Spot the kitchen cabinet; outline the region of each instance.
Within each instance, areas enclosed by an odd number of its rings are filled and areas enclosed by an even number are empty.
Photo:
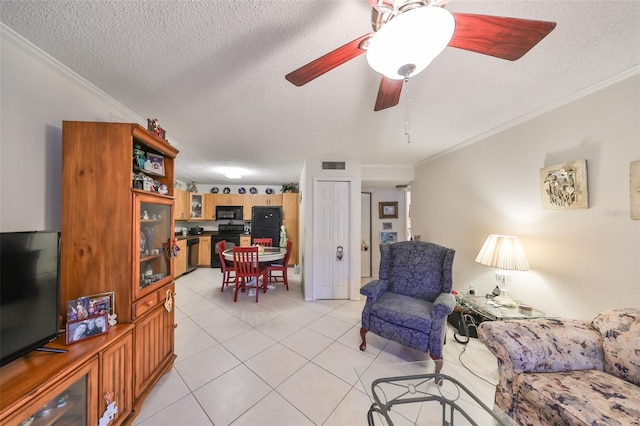
[[[178,151],[167,142],[136,124],[120,123],[63,121],[62,133],[62,174],[61,189],[62,199],[60,280],[61,284],[60,307],[62,312],[66,312],[66,301],[93,294],[114,291],[116,312],[120,323],[133,323],[133,343],[131,353],[136,362],[133,391],[132,416],[136,414],[144,399],[161,376],[172,367],[175,357],[173,346],[173,261],[170,248],[174,237],[174,161]],[[135,166],[140,155],[152,158],[161,166],[152,171]],[[146,184],[140,187],[139,181],[131,178],[143,174]]]
[[[189,220],[194,221],[202,221],[204,218],[204,213],[205,209],[204,205],[205,203],[205,199],[204,194],[190,192],[189,194],[190,200],[189,204],[190,210]]]
[[[204,221],[211,221],[216,220],[215,211],[216,213],[217,198],[217,194],[204,194]]]
[[[251,221],[252,219],[252,211],[254,195],[250,194],[248,195],[244,195],[243,198],[243,204],[242,202],[243,210],[243,219],[246,221]]]
[[[216,206],[243,206],[244,200],[243,198],[244,196],[240,194],[205,194],[205,220],[218,220],[215,216]]]
[[[256,194],[251,196],[253,197],[252,201],[252,206],[282,206],[283,202],[282,194]]]
[[[190,214],[190,210],[189,206],[190,200],[189,192],[184,190],[174,189],[175,209],[175,220],[180,221],[185,221],[189,220]]]
[[[218,194],[211,194],[215,196],[214,197],[216,205],[229,206],[243,206],[243,195],[239,194]]]
[[[283,220],[297,220],[298,218],[299,193],[282,193]]]
[[[243,201],[241,205],[243,205],[243,219],[246,221],[252,221],[252,208],[255,206],[282,206],[282,194],[249,194],[243,196]]]
[[[211,266],[211,237],[209,236],[199,237],[199,257],[198,266]]]
[[[98,420],[106,410],[107,403],[105,398],[117,405],[118,411],[109,425],[123,425],[132,412],[133,393],[132,388],[133,379],[132,336],[133,324],[119,324],[110,328],[109,333],[66,346],[64,335],[46,346],[56,349],[66,349],[65,353],[49,353],[34,351],[0,368],[0,379],[2,383],[2,398],[0,402],[0,424],[10,426],[27,424],[33,417],[33,425],[68,424],[81,425],[98,424]]]
[[[282,193],[283,217],[283,224],[285,227],[288,239],[292,241],[292,253],[289,260],[289,266],[301,263],[298,258],[299,254],[298,219],[299,193]]]
[[[173,258],[174,268],[174,278],[177,278],[186,273],[187,267],[187,250],[186,239],[182,239],[177,241],[177,245],[179,249],[177,257]]]

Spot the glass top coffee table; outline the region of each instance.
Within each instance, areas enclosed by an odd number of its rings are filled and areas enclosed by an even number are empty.
[[[360,383],[366,391],[371,400],[372,404],[367,414],[368,425],[380,424],[385,425],[481,425],[515,425],[516,423],[497,408],[492,409],[482,400],[493,399],[493,395],[483,395],[482,399],[472,392],[473,384],[464,385],[461,378],[472,373],[461,374],[465,367],[457,363],[444,361],[439,375],[434,373],[435,363],[431,360],[418,362],[391,364],[386,364],[375,362],[368,366],[357,367],[356,370]]]
[[[460,306],[471,310],[490,320],[524,319],[539,318],[543,318],[547,317],[545,313],[539,310],[532,308],[525,310],[520,307],[508,307],[497,304],[493,304],[491,299],[481,296],[472,296],[459,293],[456,296],[457,301]]]

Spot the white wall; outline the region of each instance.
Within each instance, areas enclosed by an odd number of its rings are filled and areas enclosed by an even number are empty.
[[[406,223],[405,192],[401,190],[393,188],[363,188],[362,191],[371,193],[371,212],[372,216],[371,221],[372,232],[371,239],[371,252],[372,258],[371,262],[372,268],[372,275],[377,277],[379,272],[380,256],[380,232],[383,231],[383,223],[388,222],[392,224],[391,232],[398,232],[398,241],[406,241]],[[379,219],[379,202],[398,202],[398,219]]]
[[[87,83],[83,83],[78,77],[31,45],[4,25],[0,25],[2,64],[0,72],[1,101],[0,144],[1,154],[0,187],[0,230],[6,231],[61,229],[61,184],[62,120],[97,121],[121,121],[143,123],[142,119]]]
[[[588,318],[603,310],[640,305],[640,222],[629,219],[629,162],[640,158],[640,76],[634,76],[418,167],[412,189],[412,218],[414,234],[456,250],[454,265],[454,288],[465,292],[470,284],[478,286],[481,295],[495,287],[494,269],[476,264],[474,259],[488,233],[516,234],[522,241],[531,269],[516,276],[510,288],[512,296],[556,316]],[[587,159],[590,209],[546,212],[541,209],[539,169],[580,159]]]

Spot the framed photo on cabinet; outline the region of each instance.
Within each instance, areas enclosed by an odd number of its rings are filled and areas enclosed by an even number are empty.
[[[398,218],[398,202],[379,202],[379,219],[393,219]]]
[[[108,331],[108,313],[77,321],[67,322],[66,327],[66,344],[68,345],[88,338],[107,333]]]

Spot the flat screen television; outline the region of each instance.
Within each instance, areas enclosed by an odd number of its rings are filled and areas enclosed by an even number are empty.
[[[60,231],[30,231],[28,232],[0,232],[0,365],[4,365],[58,337],[59,330],[59,290]]]

